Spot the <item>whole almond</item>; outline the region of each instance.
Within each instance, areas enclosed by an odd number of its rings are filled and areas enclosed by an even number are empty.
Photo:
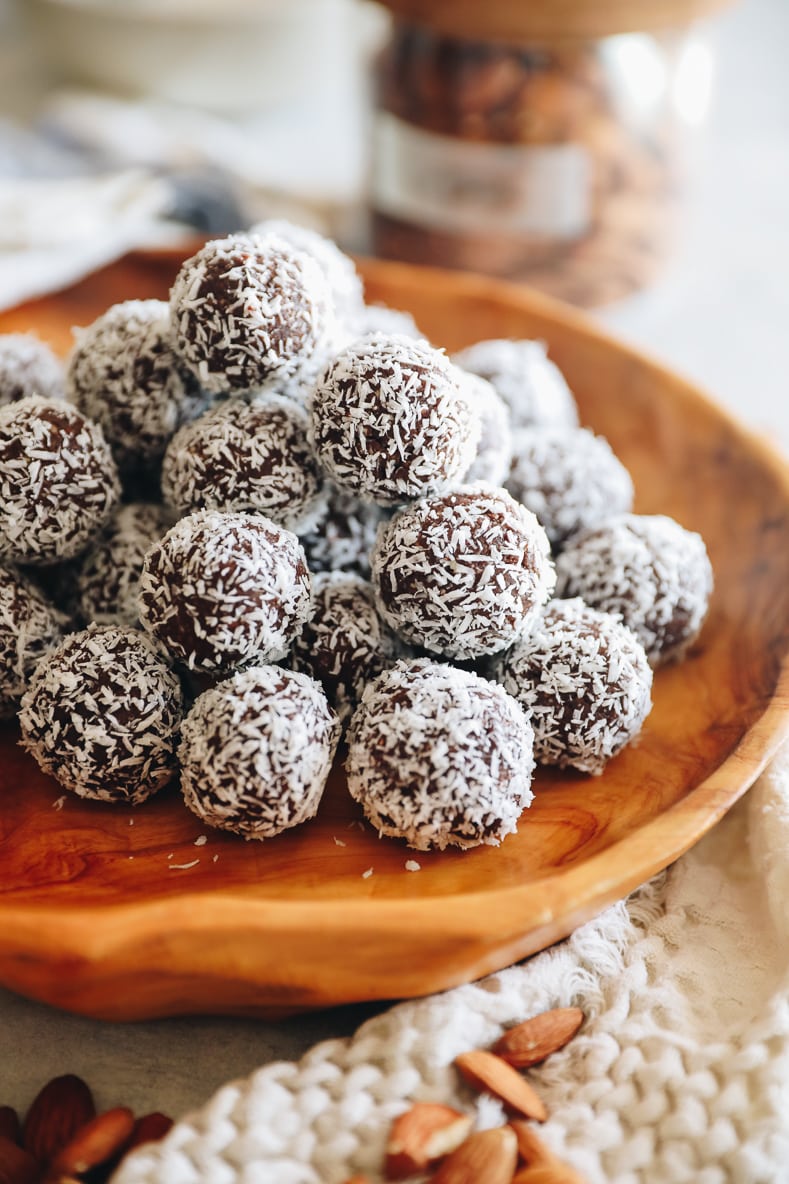
[[[152,1112],[137,1119],[130,1138],[125,1146],[125,1154],[144,1143],[161,1141],[173,1126],[173,1119],[161,1112]]]
[[[95,1106],[90,1089],[80,1077],[71,1074],[54,1077],[41,1089],[28,1110],[23,1127],[23,1145],[40,1163],[46,1165],[85,1123],[95,1116]]]
[[[508,1109],[539,1121],[546,1121],[547,1111],[544,1103],[532,1086],[508,1063],[492,1053],[482,1050],[475,1050],[456,1057],[454,1062],[464,1079],[475,1088],[489,1092],[499,1098]]]
[[[558,1008],[537,1015],[506,1031],[491,1050],[514,1067],[524,1069],[541,1062],[567,1044],[577,1032],[584,1020],[584,1013],[578,1008]]]
[[[517,1138],[509,1127],[500,1127],[471,1134],[441,1165],[432,1179],[432,1184],[511,1184],[517,1161]]]
[[[32,1155],[27,1151],[8,1138],[0,1135],[0,1184],[36,1184],[40,1176],[40,1166]]]
[[[10,1106],[0,1106],[0,1135],[14,1143],[21,1144],[21,1126],[18,1115],[15,1109]]]
[[[450,1107],[436,1103],[418,1103],[394,1120],[387,1143],[385,1169],[387,1179],[398,1180],[421,1173],[432,1163],[454,1151],[467,1137],[473,1124],[473,1118]]]
[[[588,1184],[572,1167],[558,1160],[551,1164],[540,1164],[523,1168],[512,1178],[511,1184]]]
[[[116,1107],[98,1115],[80,1129],[53,1160],[50,1166],[50,1176],[56,1180],[61,1177],[77,1176],[112,1159],[123,1151],[134,1130],[135,1122],[133,1112],[125,1107]]]
[[[586,1184],[583,1178],[572,1168],[557,1156],[536,1134],[530,1124],[524,1121],[514,1120],[510,1124],[516,1136],[519,1154],[526,1164],[514,1177],[519,1184]]]

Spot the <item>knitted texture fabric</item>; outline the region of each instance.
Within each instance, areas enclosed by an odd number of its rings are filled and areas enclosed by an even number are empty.
[[[492,1044],[506,1028],[550,1007],[579,1006],[587,1018],[571,1044],[528,1073],[551,1114],[539,1133],[547,1144],[595,1184],[789,1184],[789,748],[785,748],[751,791],[703,841],[668,870],[546,952],[474,984],[394,1007],[364,1024],[351,1039],[320,1043],[297,1063],[276,1063],[222,1089],[199,1111],[180,1121],[162,1143],[142,1148],[125,1161],[112,1184],[338,1184],[357,1171],[381,1181],[385,1140],[392,1119],[416,1100],[440,1101],[476,1114],[478,1127],[496,1125],[505,1119],[497,1101],[470,1091],[451,1064],[457,1053]]]

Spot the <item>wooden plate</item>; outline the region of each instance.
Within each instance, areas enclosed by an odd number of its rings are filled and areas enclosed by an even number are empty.
[[[787,656],[789,649],[789,475],[783,462],[694,389],[656,364],[604,337],[579,316],[534,294],[497,282],[391,264],[364,264],[370,298],[411,310],[430,337],[451,349],[491,336],[543,337],[576,392],[584,421],[606,435],[635,477],[638,511],[668,513],[706,537],[717,586],[704,635],[684,663],[657,673],[654,708],[640,742],[611,763],[602,777],[539,775],[536,801],[501,848],[415,855],[396,841],[379,839],[363,825],[337,771],[316,821],[263,845],[212,832],[198,845],[204,830],[171,790],[136,810],[67,798],[18,748],[12,724],[0,735],[0,981],[24,994],[95,1017],[133,1018],[192,1012],[274,1015],[349,1001],[413,996],[449,987],[502,967],[552,943],[675,859],[709,829],[746,789],[789,730]],[[137,254],[61,294],[0,317],[0,332],[33,328],[59,348],[67,348],[72,324],[86,324],[114,300],[165,295],[177,263],[173,257]],[[405,870],[414,857],[421,870]]]

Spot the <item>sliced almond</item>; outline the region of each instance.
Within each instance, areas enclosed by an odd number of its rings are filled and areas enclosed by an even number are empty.
[[[46,1165],[73,1136],[78,1129],[95,1116],[95,1107],[90,1089],[80,1077],[69,1074],[53,1078],[41,1089],[30,1106],[23,1124],[23,1145],[41,1164]]]
[[[82,1127],[52,1161],[49,1175],[56,1180],[61,1177],[76,1177],[112,1159],[123,1151],[134,1130],[135,1122],[133,1112],[125,1107],[116,1107],[97,1116]]]
[[[473,1118],[445,1105],[434,1103],[418,1103],[394,1120],[387,1143],[385,1171],[387,1179],[400,1180],[424,1171],[428,1166],[452,1152],[464,1141],[470,1132],[473,1122]]]
[[[432,1184],[510,1184],[517,1164],[517,1138],[509,1127],[500,1127],[471,1134],[441,1165],[432,1179]]]
[[[491,1050],[515,1068],[523,1069],[539,1063],[566,1045],[579,1029],[585,1017],[580,1008],[559,1008],[541,1013],[506,1031]]]
[[[544,1103],[532,1086],[508,1063],[492,1053],[482,1050],[474,1050],[455,1057],[455,1064],[465,1080],[476,1089],[489,1092],[497,1097],[511,1110],[538,1121],[546,1121],[548,1112]]]
[[[40,1166],[34,1157],[26,1150],[4,1136],[0,1136],[0,1184],[36,1184],[40,1176]]]

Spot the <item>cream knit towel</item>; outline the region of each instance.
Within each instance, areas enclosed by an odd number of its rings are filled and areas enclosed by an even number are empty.
[[[137,1151],[116,1174],[112,1184],[338,1184],[354,1171],[379,1181],[386,1133],[392,1118],[416,1099],[442,1101],[476,1111],[479,1125],[494,1125],[503,1118],[495,1101],[476,1098],[460,1084],[451,1062],[458,1052],[492,1043],[506,1027],[549,1007],[578,1005],[586,1012],[586,1024],[569,1046],[529,1074],[550,1108],[543,1139],[596,1184],[789,1184],[789,746],[747,796],[702,842],[668,871],[546,953],[477,983],[396,1007],[364,1024],[352,1039],[319,1044],[298,1063],[269,1064],[247,1080],[225,1086],[198,1112],[178,1123],[164,1143]]]

